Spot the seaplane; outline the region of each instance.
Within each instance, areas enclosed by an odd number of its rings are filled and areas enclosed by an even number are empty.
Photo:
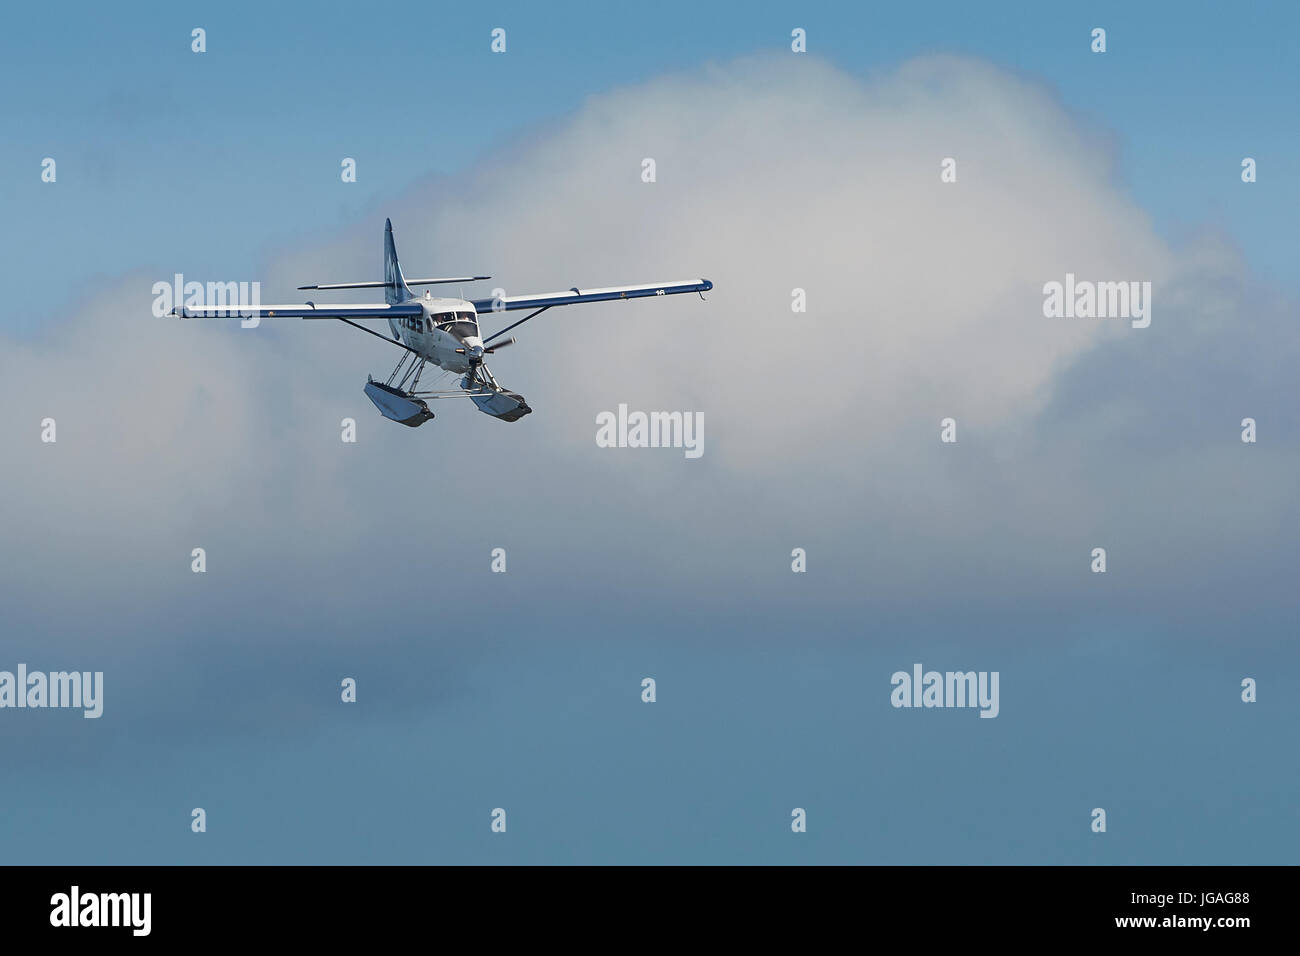
[[[701,278],[669,282],[587,289],[571,288],[565,292],[472,299],[434,297],[429,290],[417,296],[411,288],[481,281],[491,276],[405,279],[397,256],[391,221],[386,219],[384,234],[384,280],[378,281],[315,284],[298,287],[299,291],[316,290],[384,289],[383,304],[327,304],[257,305],[255,309],[233,309],[230,304],[206,306],[183,304],[171,310],[179,318],[224,318],[254,314],[260,319],[339,320],[404,350],[393,372],[382,383],[369,376],[363,391],[384,417],[414,428],[435,417],[428,407],[428,401],[467,396],[484,414],[513,423],[533,411],[522,396],[501,386],[485,364],[484,357],[517,342],[505,334],[550,309],[568,305],[690,293],[702,294],[714,288],[711,281]],[[480,314],[527,310],[530,314],[485,337],[480,330]],[[437,378],[460,377],[455,388],[420,387],[421,377],[429,364],[443,371]],[[369,320],[387,321],[390,337],[361,323]]]

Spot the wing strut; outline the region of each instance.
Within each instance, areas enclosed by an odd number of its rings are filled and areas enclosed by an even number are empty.
[[[529,314],[522,319],[482,340],[485,346],[487,343],[522,324],[532,318],[546,311],[553,306],[547,305]]]
[[[373,335],[390,344],[395,345],[417,355],[421,354],[404,344],[346,318],[339,316],[339,320],[362,331]]]

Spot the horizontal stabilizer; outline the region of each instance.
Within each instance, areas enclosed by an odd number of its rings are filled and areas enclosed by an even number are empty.
[[[341,283],[329,284],[315,284],[296,287],[300,290],[331,290],[377,288],[384,288],[389,284],[381,281]],[[480,275],[456,277],[411,279],[405,280],[407,286],[417,286],[460,283],[490,279],[491,276]]]

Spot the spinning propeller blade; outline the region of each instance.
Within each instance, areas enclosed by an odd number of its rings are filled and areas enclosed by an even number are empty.
[[[512,337],[490,346],[485,346],[482,350],[483,354],[492,354],[497,350],[516,343],[516,339]],[[462,347],[455,350],[456,354],[467,354],[468,350]]]

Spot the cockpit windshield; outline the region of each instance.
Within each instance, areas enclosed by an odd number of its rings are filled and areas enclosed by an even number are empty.
[[[477,337],[479,333],[475,314],[471,312],[455,312],[451,313],[441,313],[434,317],[439,329],[452,335],[458,340],[463,340],[469,337]]]

